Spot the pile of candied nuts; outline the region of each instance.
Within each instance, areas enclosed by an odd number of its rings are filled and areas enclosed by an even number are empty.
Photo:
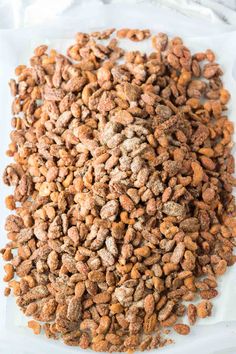
[[[40,321],[48,338],[60,338],[67,344],[100,351],[128,351],[152,349],[170,343],[171,339],[165,337],[171,326],[178,334],[187,335],[198,318],[204,318],[211,315],[212,307],[211,299],[217,296],[217,280],[236,259],[233,253],[236,234],[235,207],[232,190],[236,183],[232,175],[234,171],[234,160],[231,154],[233,126],[227,117],[227,103],[230,97],[221,80],[222,71],[211,50],[192,54],[179,37],[169,40],[166,34],[160,33],[152,37],[153,52],[149,54],[134,51],[126,52],[120,48],[113,29],[90,34],[80,33],[76,34],[76,43],[69,48],[65,56],[42,45],[36,48],[28,66],[21,65],[16,68],[17,79],[10,80],[10,88],[13,96],[11,141],[7,154],[15,160],[5,168],[4,182],[15,189],[6,199],[6,207],[16,213],[8,216],[5,225],[9,242],[1,251],[5,264],[6,297],[12,290],[18,305],[25,315],[34,317],[28,323],[35,333],[41,333]],[[150,38],[150,31],[123,29],[115,33],[117,37],[137,41]],[[182,323],[181,319],[187,313],[187,323]],[[198,299],[198,305],[191,303]]]

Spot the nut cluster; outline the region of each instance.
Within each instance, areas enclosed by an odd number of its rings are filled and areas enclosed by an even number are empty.
[[[166,34],[160,33],[152,38],[154,50],[150,55],[138,51],[124,52],[115,38],[110,39],[111,30],[89,34],[77,33],[75,44],[68,49],[66,57],[42,45],[36,49],[28,67],[21,65],[16,68],[17,80],[10,80],[11,93],[14,97],[11,141],[7,154],[15,159],[4,172],[4,183],[14,187],[14,193],[6,198],[6,206],[15,213],[7,217],[5,226],[9,241],[1,252],[5,261],[5,280],[9,284],[4,293],[8,296],[12,289],[18,305],[25,315],[34,317],[28,324],[36,334],[40,333],[42,320],[47,337],[60,338],[67,344],[104,352],[144,350],[162,346],[171,341],[162,336],[170,326],[179,334],[186,335],[197,319],[209,316],[212,310],[211,299],[217,296],[217,277],[236,261],[233,252],[236,234],[235,207],[232,190],[236,183],[232,175],[234,171],[234,160],[231,154],[233,126],[226,114],[230,94],[223,86],[221,78],[222,71],[211,50],[192,55],[179,37],[169,40]],[[150,37],[149,31],[123,29],[117,32],[118,37],[138,41]],[[188,314],[189,325],[181,323],[181,316]],[[201,299],[197,306],[190,303],[197,298]]]

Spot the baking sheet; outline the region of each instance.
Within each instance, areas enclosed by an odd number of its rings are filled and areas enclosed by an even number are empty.
[[[183,21],[182,15],[170,21],[170,13],[166,10],[162,13],[155,13],[154,8],[150,6],[145,7],[137,5],[125,8],[119,5],[112,5],[106,6],[94,3],[92,7],[89,5],[69,23],[68,18],[60,22],[60,28],[58,24],[59,20],[55,22],[52,29],[47,23],[44,27],[33,27],[30,31],[25,29],[0,31],[0,95],[1,99],[0,112],[1,129],[0,134],[0,174],[2,175],[5,165],[10,161],[4,154],[9,142],[11,111],[10,113],[11,100],[7,83],[14,74],[14,67],[20,64],[26,64],[28,59],[32,54],[33,48],[42,43],[48,44],[50,48],[54,48],[65,53],[65,48],[73,42],[73,35],[78,31],[91,31],[114,26],[118,28],[124,27],[149,28],[155,33],[163,31],[171,35],[182,35],[186,43],[193,52],[210,48],[214,50],[225,73],[224,78],[225,85],[233,95],[229,105],[229,118],[236,123],[236,53],[236,32],[226,32],[219,34],[218,27],[213,27],[207,31],[206,26],[199,27],[199,22]],[[210,350],[224,348],[224,353],[218,354],[227,354],[226,349],[236,343],[232,331],[236,332],[236,308],[234,302],[236,295],[236,267],[231,267],[219,282],[219,295],[214,301],[214,307],[213,316],[203,321],[198,321],[198,326],[194,327],[192,334],[185,338],[177,338],[177,344],[164,349],[160,352],[175,354],[179,353],[183,354],[191,350],[193,354],[198,353],[201,347],[201,353],[210,354]],[[33,352],[31,346],[20,345],[17,349],[18,354],[39,354],[43,348],[45,354],[55,347],[58,354],[83,351],[77,348],[67,348],[57,342],[50,342],[44,338],[31,335],[30,330],[25,328],[28,320],[17,307],[13,298],[6,299],[0,296],[0,306],[1,310],[0,323],[0,354],[16,354],[14,349],[16,344],[22,341],[22,336],[27,334],[27,341],[37,346]],[[149,41],[134,43],[126,40],[120,45],[128,50],[136,49],[147,51],[151,49]],[[4,221],[7,215],[5,208],[0,208],[0,229],[1,235],[0,246],[4,245],[6,240],[4,228]],[[6,195],[10,194],[10,189],[1,183],[0,190],[0,201],[2,205]],[[10,345],[13,349],[2,350],[6,344]],[[1,281],[0,290],[2,294],[4,286]],[[2,279],[2,263],[1,261],[0,275]],[[205,30],[209,36],[203,36]],[[200,32],[201,37],[195,36]]]

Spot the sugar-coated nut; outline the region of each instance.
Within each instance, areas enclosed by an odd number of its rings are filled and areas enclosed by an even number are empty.
[[[29,66],[19,65],[15,71],[17,79],[11,79],[9,85],[12,97],[12,129],[7,155],[15,160],[5,168],[3,181],[14,190],[5,200],[6,208],[16,212],[5,219],[8,242],[0,252],[5,262],[5,279],[8,284],[4,292],[7,297],[11,291],[24,315],[34,317],[27,325],[38,335],[41,329],[40,320],[48,338],[62,339],[65,344],[102,352],[131,352],[161,347],[171,340],[163,338],[168,326],[184,336],[191,331],[188,325],[179,323],[179,318],[187,314],[189,325],[194,325],[198,317],[203,318],[211,315],[212,304],[208,301],[218,295],[217,281],[235,261],[233,250],[236,234],[235,205],[232,193],[235,181],[232,175],[234,171],[234,160],[231,154],[233,125],[227,118],[227,104],[231,95],[223,86],[222,71],[211,49],[193,55],[180,37],[169,38],[165,33],[159,33],[152,38],[153,51],[150,55],[136,49],[125,52],[116,37],[138,42],[150,37],[150,30],[122,28],[111,38],[114,29],[90,33],[77,33],[75,43],[68,48],[66,56],[44,45],[37,46]],[[183,301],[194,301],[199,294],[203,300],[197,305],[184,305]]]
[[[34,320],[30,320],[29,322],[28,320],[28,327],[32,329],[35,335],[36,333],[36,335],[40,334],[41,330],[41,326],[38,322]]]
[[[16,207],[15,200],[13,195],[10,195],[6,197],[5,200],[6,207],[10,210],[14,210]]]
[[[190,325],[194,325],[197,319],[197,309],[195,305],[191,304],[189,304],[187,310],[187,311],[188,318]]]
[[[12,290],[8,287],[7,286],[4,290],[4,296],[6,296],[6,297],[10,295],[11,291]]]
[[[198,304],[197,307],[197,314],[199,318],[203,318],[207,317],[211,315],[212,307],[213,307],[211,303],[207,300],[204,300]]]
[[[6,273],[6,274],[3,279],[6,282],[8,282],[13,279],[14,275],[14,268],[12,264],[10,263],[8,263],[4,265],[4,269]]]
[[[175,324],[173,327],[173,328],[178,334],[183,335],[188,335],[190,332],[190,327],[188,325],[182,324]]]

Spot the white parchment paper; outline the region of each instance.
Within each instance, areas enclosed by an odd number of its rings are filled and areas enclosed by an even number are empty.
[[[0,31],[0,118],[1,122],[0,139],[0,175],[9,161],[4,154],[9,142],[11,111],[11,99],[7,83],[14,74],[14,68],[19,64],[26,64],[35,46],[44,43],[60,51],[65,52],[66,47],[73,42],[73,35],[78,31],[90,31],[112,27],[149,28],[155,33],[162,31],[172,35],[181,35],[192,51],[200,51],[210,48],[214,50],[225,73],[224,78],[225,85],[233,95],[229,107],[229,118],[236,123],[236,32],[229,31],[222,27],[205,25],[204,22],[190,20],[180,14],[173,16],[173,12],[166,9],[157,12],[155,6],[150,4],[128,5],[125,8],[119,4],[105,6],[100,3],[91,3],[81,7],[81,11],[73,16],[57,19],[51,23],[47,23],[43,26],[35,26],[27,29],[9,30]],[[235,347],[232,353],[236,353],[236,312],[236,307],[234,303],[236,296],[236,267],[231,267],[219,282],[219,295],[214,301],[214,307],[213,316],[201,322],[193,329],[193,333],[185,338],[177,338],[177,344],[161,351],[162,353],[181,354],[187,353],[191,350],[193,354],[198,354],[201,349],[201,354],[227,354],[226,349]],[[29,354],[48,353],[54,348],[57,354],[75,353],[75,348],[68,348],[57,342],[50,342],[43,337],[36,338],[25,327],[28,321],[20,312],[12,298],[5,299],[0,295],[0,354]],[[147,51],[151,50],[150,42],[133,43],[125,40],[121,43],[125,49]],[[3,206],[0,210],[0,229],[1,233],[0,246],[4,245],[6,241],[4,221],[8,213]],[[10,194],[10,190],[1,183],[0,188],[0,203],[2,203],[6,195]],[[25,334],[30,345],[25,346],[23,340]],[[214,350],[224,348],[224,352],[218,352]],[[1,283],[0,290],[3,291],[3,284]],[[17,343],[21,343],[16,352]],[[76,348],[76,352],[82,352],[82,350]],[[1,264],[0,277],[2,274],[2,262]],[[10,335],[14,331],[14,338]]]

